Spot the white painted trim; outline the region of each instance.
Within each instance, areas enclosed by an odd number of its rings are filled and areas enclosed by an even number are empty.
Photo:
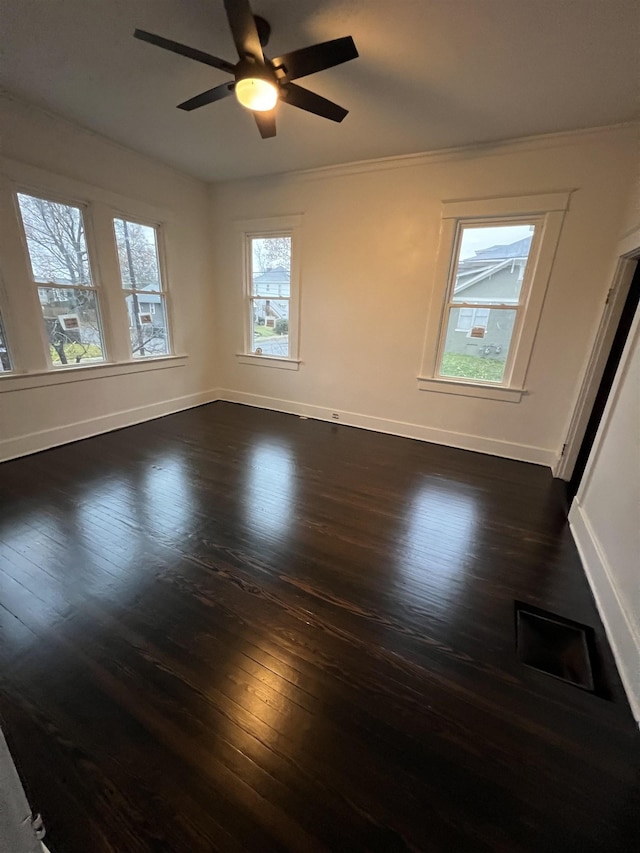
[[[300,359],[296,359],[256,354],[242,353],[237,353],[236,356],[238,363],[242,364],[298,371],[301,361]]]
[[[186,366],[188,356],[184,355],[176,356],[172,355],[145,359],[138,359],[116,364],[106,363],[83,365],[72,367],[56,368],[46,371],[40,371],[26,374],[10,373],[0,374],[0,393],[9,392],[94,379]]]
[[[532,463],[550,467],[555,461],[557,454],[555,450],[537,447],[433,428],[418,424],[392,420],[341,410],[226,389],[218,389],[218,399],[291,414],[301,415],[311,418],[429,442]],[[338,419],[334,418],[334,414],[338,414]]]
[[[303,221],[303,213],[295,213],[293,214],[253,219],[242,218],[233,220],[234,231],[251,236],[264,236],[270,233],[278,234],[281,230],[292,230],[301,226]]]
[[[557,192],[522,196],[488,198],[484,199],[446,200],[442,203],[442,219],[452,218],[457,219],[499,217],[503,216],[509,218],[521,215],[529,216],[543,214],[555,211],[564,211],[568,210],[571,193],[575,190],[565,190]]]
[[[417,376],[419,390],[497,400],[518,403],[526,393],[525,389],[497,386],[493,387],[487,384],[476,384],[469,382],[452,380],[436,377]]]
[[[576,499],[573,503],[569,515],[570,528],[581,558],[584,570],[590,585],[613,652],[634,718],[640,724],[640,636],[636,632],[617,593],[608,562],[580,502]]]
[[[31,433],[14,438],[0,441],[0,462],[48,449],[64,444],[140,423],[218,400],[218,389],[208,391],[175,398],[146,406],[138,407],[63,426]]]
[[[599,325],[583,376],[576,403],[572,411],[564,443],[564,448],[553,471],[553,476],[567,481],[571,479],[607,361],[636,266],[635,261],[619,256],[608,301],[604,303]],[[640,249],[640,234],[637,246]]]
[[[214,186],[218,184],[229,183],[239,184],[248,181],[290,178],[312,180],[322,180],[374,171],[379,172],[391,169],[415,167],[458,160],[467,160],[471,157],[503,156],[507,154],[549,149],[578,144],[582,141],[586,143],[604,135],[625,132],[637,132],[640,122],[632,121],[608,125],[476,143],[468,145],[402,155],[394,155],[308,169],[287,171],[212,182]]]

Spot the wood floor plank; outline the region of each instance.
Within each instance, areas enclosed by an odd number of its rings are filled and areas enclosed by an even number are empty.
[[[640,739],[567,524],[562,490],[541,467],[219,402],[0,465],[0,714],[35,809],[44,813],[51,853],[207,853],[219,851],[498,851],[506,853],[633,851],[640,849]],[[521,665],[514,648],[514,600],[526,601],[594,627],[600,671],[599,696],[584,692]]]

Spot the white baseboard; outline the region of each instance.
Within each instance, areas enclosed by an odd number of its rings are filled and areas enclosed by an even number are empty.
[[[346,411],[226,389],[218,389],[218,399],[278,411],[370,430],[434,443],[542,465],[551,467],[557,459],[557,451],[467,434],[457,433],[417,424],[392,420]],[[333,413],[338,415],[337,421],[333,417]]]
[[[145,406],[133,408],[107,415],[89,419],[60,427],[35,432],[14,438],[0,441],[0,462],[15,458],[124,427],[133,425],[218,400],[217,388],[210,391],[180,397]]]
[[[617,664],[633,715],[640,726],[640,637],[629,620],[627,613],[618,595],[609,564],[585,513],[577,499],[573,502],[569,515],[570,527],[580,555],[585,573],[589,582]]]

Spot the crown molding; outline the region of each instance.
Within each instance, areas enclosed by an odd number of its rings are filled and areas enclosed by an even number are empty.
[[[296,180],[322,180],[371,172],[377,172],[395,169],[415,167],[450,161],[467,160],[473,157],[502,156],[506,154],[549,149],[567,146],[582,142],[589,142],[607,135],[628,132],[640,133],[640,120],[588,128],[534,135],[466,145],[404,155],[397,155],[319,167],[303,170],[297,170],[223,181],[212,182],[212,186],[258,181],[295,179]]]

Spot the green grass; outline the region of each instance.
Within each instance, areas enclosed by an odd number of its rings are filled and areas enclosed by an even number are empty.
[[[69,364],[76,363],[76,358],[80,357],[81,361],[87,358],[101,358],[103,355],[101,348],[94,344],[90,344],[84,345],[76,343],[69,343],[64,346],[64,351]],[[60,364],[61,361],[57,351],[52,347],[50,347],[51,356],[53,364]]]
[[[254,324],[254,335],[265,338],[275,335],[275,331],[273,328],[269,328],[263,325]]]
[[[452,353],[444,353],[440,374],[443,376],[499,382],[503,380],[505,362],[494,358],[483,358],[476,356]]]

